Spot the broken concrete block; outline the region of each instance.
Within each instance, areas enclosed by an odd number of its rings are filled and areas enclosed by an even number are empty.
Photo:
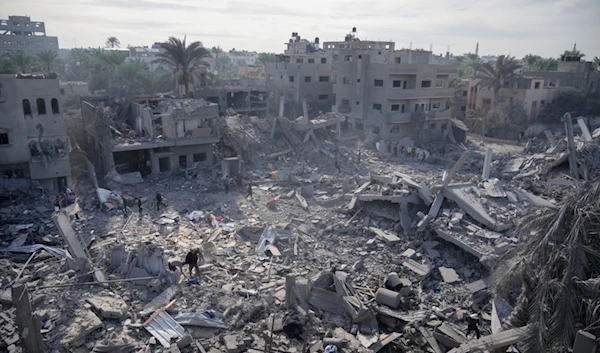
[[[387,232],[375,227],[369,227],[369,229],[373,232],[379,237],[386,243],[389,245],[393,245],[398,243],[402,240],[399,237],[394,234]]]
[[[453,268],[439,267],[438,269],[442,278],[445,283],[452,283],[456,282],[460,280],[459,276]]]
[[[145,270],[141,268],[137,267],[132,267],[129,273],[128,278],[132,279],[133,278],[143,278],[150,277],[150,274]],[[150,280],[146,279],[144,280],[136,280],[131,282],[135,284],[138,285],[146,285],[148,284]]]
[[[429,266],[420,264],[415,261],[409,259],[404,262],[401,264],[405,267],[415,273],[415,275],[419,280],[423,280],[429,274],[431,270]]]
[[[127,304],[122,299],[104,296],[96,296],[89,298],[87,298],[87,302],[90,303],[95,311],[100,314],[101,317],[108,319],[118,319],[122,317],[127,309]]]
[[[236,335],[227,335],[223,336],[223,342],[226,348],[228,353],[239,353],[245,350],[246,346],[240,336]]]
[[[178,348],[184,348],[188,346],[192,343],[192,337],[188,334],[187,334],[178,340],[177,345]]]
[[[414,249],[410,248],[406,250],[400,255],[407,258],[412,258],[416,253],[416,251]]]
[[[96,330],[105,327],[102,322],[92,311],[84,309],[80,309],[75,311],[71,321],[68,323],[66,333],[61,342],[64,346],[69,346],[77,341],[86,339],[85,337]]]

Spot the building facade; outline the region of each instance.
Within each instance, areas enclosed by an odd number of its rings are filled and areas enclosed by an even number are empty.
[[[3,178],[12,179],[26,179],[38,181],[42,187],[51,190],[58,190],[63,186],[70,184],[71,178],[69,155],[69,141],[66,134],[62,113],[59,84],[58,79],[32,78],[17,78],[13,75],[0,75],[0,170]]]
[[[44,50],[50,50],[58,53],[59,49],[57,37],[47,36],[44,22],[31,21],[30,17],[26,16],[9,16],[8,20],[4,19],[0,19],[0,54],[10,53],[19,51],[23,51],[27,55],[32,56]]]
[[[241,51],[237,51],[233,49],[223,54],[229,57],[233,65],[239,67],[248,66],[252,66],[256,65],[256,59],[258,54],[255,52]]]
[[[346,42],[332,43],[324,43],[324,47],[334,50],[335,54],[334,70],[337,76],[337,81],[333,88],[336,101],[335,111],[348,115],[352,124],[359,129],[367,129],[377,134],[382,140],[396,140],[406,137],[414,138],[417,130],[425,131],[419,139],[424,140],[438,136],[451,118],[450,106],[454,95],[454,89],[450,87],[450,81],[457,73],[457,65],[442,65],[434,64],[431,51],[402,49],[397,51],[393,42],[369,42],[346,37]]]
[[[194,88],[194,97],[203,99],[217,105],[220,114],[225,114],[230,109],[238,113],[249,115],[263,116],[266,115],[268,104],[267,100],[268,94],[264,81],[249,79],[241,79],[223,80],[221,79],[213,85],[206,85]]]

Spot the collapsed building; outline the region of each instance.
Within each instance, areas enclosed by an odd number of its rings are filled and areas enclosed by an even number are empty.
[[[211,165],[213,161],[213,144],[219,141],[218,129],[214,129],[214,119],[218,117],[218,105],[201,99],[180,99],[145,97],[138,97],[131,100],[124,99],[114,100],[103,98],[85,98],[81,103],[83,121],[87,135],[88,152],[97,171],[102,175],[115,172],[121,174],[140,172],[142,177],[149,175],[168,174],[200,164]]]
[[[203,99],[218,105],[219,113],[224,114],[228,111],[232,110],[239,113],[250,115],[265,115],[267,110],[267,98],[268,94],[265,83],[261,81],[242,79],[236,79],[234,80],[219,80],[216,85],[196,87],[194,91],[194,97]]]
[[[0,75],[0,171],[3,175],[0,179],[3,185],[11,187],[28,187],[32,181],[38,182],[44,189],[57,190],[69,184],[71,176],[69,157],[69,141],[66,134],[60,103],[59,83],[57,79],[44,76],[24,75]]]

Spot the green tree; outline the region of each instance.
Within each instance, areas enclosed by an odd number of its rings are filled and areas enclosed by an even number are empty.
[[[528,54],[523,59],[528,70],[529,71],[555,71],[558,67],[558,61],[553,58],[544,58],[538,55]]]
[[[13,64],[21,73],[25,73],[31,70],[31,68],[34,63],[33,57],[27,56],[24,51],[20,50],[19,51],[13,52],[9,55],[9,57]]]
[[[600,92],[588,93],[572,88],[564,88],[559,91],[558,96],[541,111],[538,117],[539,120],[547,122],[560,122],[560,118],[567,112],[578,115],[588,116],[589,115],[600,115]]]
[[[120,78],[126,88],[127,87],[130,94],[134,92],[134,87],[139,85],[142,74],[148,70],[148,65],[140,59],[136,57],[136,59],[130,61],[126,61],[120,65],[119,64],[118,70]]]
[[[577,330],[583,329],[596,336],[600,335],[600,298],[598,294],[600,290],[600,239],[597,235],[600,231],[600,224],[597,219],[600,214],[600,183],[595,182],[577,188],[577,192],[568,197],[556,208],[545,208],[536,210],[519,222],[516,231],[521,243],[504,256],[494,269],[492,279],[496,297],[508,299],[514,306],[513,312],[503,323],[504,328],[528,326],[528,332],[522,352],[568,352],[572,347]],[[509,292],[520,289],[516,300],[511,300]]]
[[[111,36],[109,37],[108,37],[105,43],[106,47],[115,48],[115,47],[120,48],[120,41],[116,38],[118,37]]]
[[[47,73],[50,73],[52,70],[52,68],[56,61],[58,57],[58,56],[57,52],[50,50],[45,50],[38,53],[37,54],[37,58],[42,65],[43,65],[46,70]]]
[[[159,72],[143,71],[138,78],[139,82],[141,86],[142,93],[147,94],[153,94],[161,91],[161,89],[164,89],[169,79],[169,75],[163,72]]]
[[[216,71],[220,73],[219,61],[220,55],[221,54],[223,53],[223,49],[219,46],[214,47],[214,46],[210,49],[211,53],[214,56],[216,65]]]
[[[485,117],[489,123],[489,127],[490,133],[493,137],[513,139],[518,137],[518,132],[524,130],[528,124],[528,116],[522,103],[516,100],[512,102],[504,102],[497,105],[489,111],[487,112]]]
[[[263,52],[264,53],[259,53],[256,60],[259,64],[266,67],[266,64],[269,63],[273,62],[277,62],[277,56],[275,53],[271,53]]]
[[[8,54],[4,54],[0,55],[0,74],[12,74],[16,73],[16,70],[13,62]]]
[[[542,59],[541,56],[532,54],[527,54],[527,55],[523,57],[523,62],[524,60],[525,64],[529,71],[536,71],[534,68],[536,67],[538,60]]]
[[[593,58],[592,64],[595,71],[600,71],[600,57],[597,56]]]
[[[458,65],[457,74],[458,79],[461,80],[467,78],[469,79],[474,77],[476,73],[480,69],[483,64],[483,62],[476,53],[469,53],[463,56],[458,56],[454,57],[454,59]]]
[[[231,59],[229,56],[219,56],[216,61],[219,69],[218,74],[219,77],[227,79],[232,79],[238,77],[238,72]]]
[[[165,64],[173,70],[177,80],[181,79],[185,90],[185,96],[189,98],[190,92],[189,87],[190,83],[193,79],[195,74],[199,73],[201,67],[205,67],[206,63],[202,59],[210,56],[209,50],[204,47],[200,41],[195,41],[186,46],[186,37],[182,40],[175,37],[170,37],[167,42],[160,44],[165,52],[157,54],[156,62]]]

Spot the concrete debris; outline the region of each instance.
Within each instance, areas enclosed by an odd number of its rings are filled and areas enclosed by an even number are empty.
[[[458,275],[455,270],[451,268],[439,267],[438,269],[442,278],[445,283],[453,283],[459,281],[460,279]]]

